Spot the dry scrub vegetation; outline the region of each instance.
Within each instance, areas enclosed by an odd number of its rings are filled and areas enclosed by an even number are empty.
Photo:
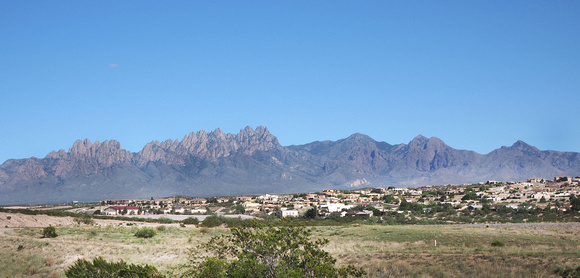
[[[558,267],[575,267],[580,265],[580,222],[559,224],[537,224],[525,225],[513,224],[469,226],[413,226],[353,225],[333,227],[315,227],[312,235],[329,239],[330,243],[325,249],[338,259],[338,264],[352,264],[366,269],[369,277],[559,277],[553,272]],[[99,255],[109,261],[123,260],[138,264],[152,264],[165,274],[171,275],[173,269],[187,260],[188,248],[194,248],[215,235],[229,232],[226,228],[197,228],[189,225],[184,229],[177,224],[165,225],[166,229],[158,229],[155,237],[146,239],[134,237],[135,231],[139,228],[157,224],[108,220],[98,220],[95,225],[81,225],[74,223],[58,224],[58,220],[50,219],[50,223],[56,226],[57,238],[41,238],[42,227],[3,228],[0,232],[0,277],[64,277],[64,270],[79,258],[91,259]],[[21,215],[0,213],[0,225],[9,214],[13,223]],[[506,246],[496,248],[490,244],[496,240],[503,242]],[[37,216],[43,218],[34,223],[41,223],[50,216]]]

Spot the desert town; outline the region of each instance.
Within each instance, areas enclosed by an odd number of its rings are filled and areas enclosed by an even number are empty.
[[[255,196],[196,198],[177,196],[165,198],[136,199],[132,200],[103,200],[101,205],[88,212],[107,215],[202,215],[212,213],[222,214],[273,215],[280,217],[293,217],[304,216],[308,210],[315,208],[318,216],[328,217],[333,214],[341,217],[356,216],[372,216],[378,209],[381,213],[394,212],[401,214],[408,214],[412,212],[405,209],[410,204],[419,204],[425,213],[429,213],[432,205],[450,206],[457,211],[472,210],[498,210],[502,208],[509,208],[515,210],[549,210],[564,212],[571,209],[570,197],[580,195],[580,177],[554,177],[551,181],[540,178],[531,178],[525,181],[511,182],[488,181],[477,184],[461,185],[429,186],[417,188],[408,188],[384,187],[349,190],[326,189],[321,192],[284,195],[276,194],[267,194]],[[371,207],[376,210],[366,210],[365,207]]]

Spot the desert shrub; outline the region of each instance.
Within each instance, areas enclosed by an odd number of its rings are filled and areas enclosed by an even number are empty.
[[[183,220],[183,224],[192,224],[196,225],[199,224],[199,220],[197,218],[191,217],[189,217]]]
[[[49,225],[48,227],[43,228],[42,233],[42,237],[45,238],[53,238],[58,236],[58,234],[56,232],[56,228],[53,226]]]
[[[156,268],[155,266],[149,265],[144,266],[140,265],[130,264],[123,261],[115,262],[109,262],[97,256],[92,262],[84,259],[79,259],[70,267],[65,272],[66,277],[73,278],[95,277],[120,278],[144,278],[163,277]]]
[[[157,219],[157,222],[165,224],[169,224],[175,222],[171,219],[166,217],[159,217],[161,218]]]
[[[94,221],[92,216],[87,214],[82,214],[79,216],[74,218],[74,221],[79,224],[85,224],[90,225],[94,224]]]
[[[303,227],[291,226],[289,221],[285,221],[281,227],[268,227],[257,221],[247,221],[240,227],[230,228],[231,234],[212,237],[208,243],[201,245],[199,249],[193,249],[190,264],[184,267],[184,276],[189,277],[341,277],[354,276],[359,277],[365,274],[364,270],[351,265],[341,268],[335,266],[336,260],[327,252],[322,249],[329,241],[325,239],[311,239],[312,231]],[[209,257],[200,257],[198,253],[200,248],[203,253],[209,252]]]
[[[135,235],[136,237],[145,238],[151,238],[155,236],[156,235],[156,231],[154,229],[144,227],[146,228],[142,228],[136,231]]]
[[[494,240],[491,244],[491,246],[496,247],[502,247],[506,245],[502,242],[503,241],[498,240]]]
[[[24,246],[23,245],[19,245],[17,248],[17,251],[20,251],[24,249]]]
[[[157,231],[165,231],[166,230],[166,226],[162,225],[158,226],[156,228]]]
[[[221,220],[226,223],[226,225],[230,228],[235,227],[239,227],[244,225],[244,223],[248,220],[244,220],[239,217],[231,218],[233,217],[221,217]]]
[[[223,224],[224,223],[223,219],[217,216],[212,216],[214,215],[206,217],[203,221],[202,220],[201,226],[206,227],[210,227],[208,228],[219,226]]]
[[[564,278],[580,278],[580,266],[579,266],[575,268],[571,268],[565,267],[566,268],[560,267],[558,267],[555,271],[556,274],[559,275]]]
[[[46,258],[45,259],[45,265],[48,266],[52,266],[55,262],[55,258],[50,256]]]
[[[12,217],[11,216],[7,216],[6,218],[7,220],[11,220]]]
[[[219,226],[223,224],[228,225],[226,226],[230,228],[243,226],[247,220],[244,220],[238,217],[237,218],[218,216],[212,215],[207,217],[201,222],[200,226],[207,227],[214,227]]]
[[[186,227],[184,223],[180,223],[180,227],[183,228],[185,228]]]

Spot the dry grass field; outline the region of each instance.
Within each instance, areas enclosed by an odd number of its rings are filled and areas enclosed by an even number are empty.
[[[580,223],[569,223],[567,224],[537,224],[523,225],[513,224],[484,226],[358,226],[331,228],[321,231],[317,234],[331,239],[331,246],[327,249],[344,263],[351,263],[366,268],[369,277],[558,277],[554,273],[554,269],[559,266],[575,267],[580,265]],[[496,239],[502,242],[506,245],[502,247],[491,246]]]
[[[353,225],[333,227],[314,227],[314,236],[328,238],[331,243],[325,247],[341,264],[349,263],[366,268],[369,277],[557,277],[553,270],[559,267],[575,267],[580,265],[580,223],[553,224],[541,223],[537,224],[466,225],[448,226],[413,226]],[[138,227],[163,225],[159,224],[108,220],[96,220],[94,225],[79,225],[67,217],[31,216],[18,214],[0,213],[0,254],[0,277],[64,277],[64,270],[78,258],[90,258],[100,256],[110,261],[124,260],[132,263],[151,264],[170,276],[173,269],[187,260],[188,249],[205,242],[213,235],[229,232],[226,228],[198,228],[188,225],[185,229],[176,224],[165,224],[165,229],[149,240],[133,236]],[[54,225],[59,236],[55,238],[41,238],[42,226]],[[505,243],[504,247],[494,247],[491,243],[496,240]]]

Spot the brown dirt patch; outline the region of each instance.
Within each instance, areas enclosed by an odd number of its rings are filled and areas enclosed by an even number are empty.
[[[28,215],[17,213],[12,213],[0,212],[0,227],[3,228],[35,227],[45,227],[50,225],[55,226],[66,226],[75,224],[72,217],[58,217],[43,215]]]

